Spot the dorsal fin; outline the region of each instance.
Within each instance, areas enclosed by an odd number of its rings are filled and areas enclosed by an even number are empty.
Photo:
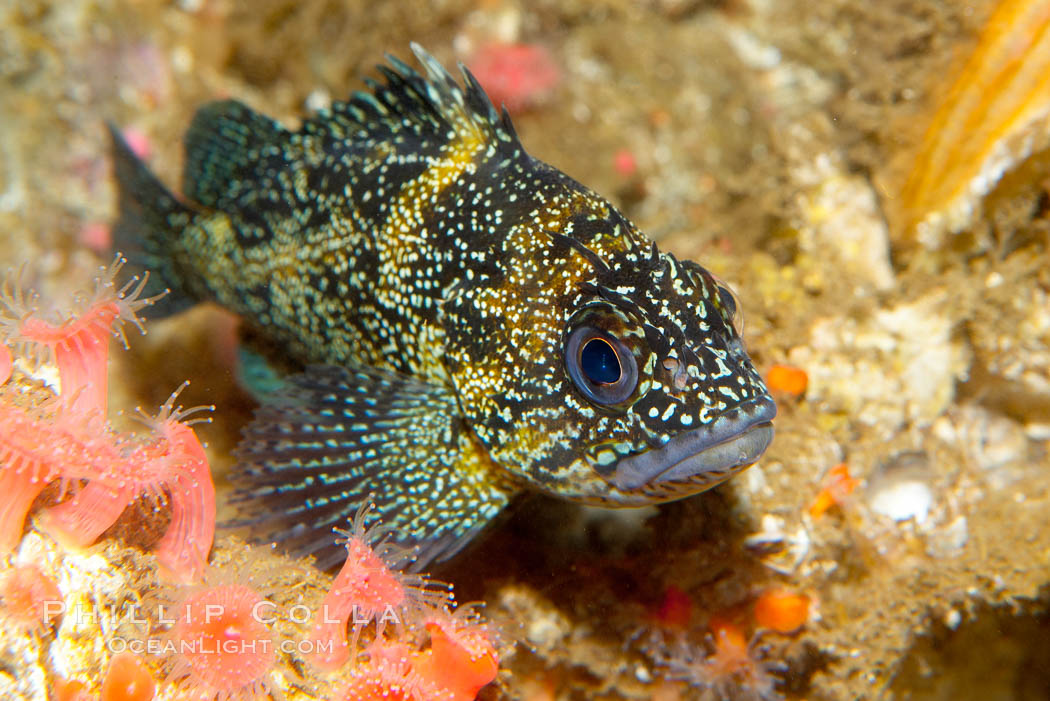
[[[287,131],[281,124],[233,99],[207,104],[197,112],[186,136],[183,188],[186,197],[205,206],[226,211],[236,210],[250,219],[258,214],[257,200],[280,187],[271,187],[276,174],[303,157],[304,144],[313,136],[335,139],[366,150],[380,143],[397,150],[401,143],[409,151],[424,152],[426,144],[439,149],[449,142],[481,142],[501,149],[520,150],[520,145],[506,110],[498,112],[475,78],[460,64],[464,82],[462,87],[438,61],[416,44],[411,45],[424,70],[422,74],[394,57],[388,56],[389,64],[378,67],[386,82],[365,79],[370,91],[356,91],[348,102],[341,102],[305,121],[299,134]]]
[[[330,108],[304,123],[303,130],[308,133],[331,133],[341,138],[395,141],[401,136],[410,134],[422,139],[437,138],[442,141],[451,141],[454,136],[481,138],[497,145],[521,147],[506,109],[498,111],[475,78],[463,64],[459,65],[465,84],[461,86],[437,60],[414,42],[410,47],[423,67],[422,74],[393,56],[387,55],[390,66],[382,65],[377,67],[386,83],[365,79],[370,91],[356,91],[349,101],[334,103]]]

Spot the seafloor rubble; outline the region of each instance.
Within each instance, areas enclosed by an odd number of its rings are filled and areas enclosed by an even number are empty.
[[[403,2],[182,1],[0,2],[0,263],[25,267],[21,281],[50,300],[62,300],[93,278],[114,208],[103,121],[128,129],[167,183],[179,182],[182,133],[197,105],[228,95],[288,120],[355,89],[385,51],[407,58],[409,41],[419,41],[448,65],[512,43],[536,47],[549,59],[542,82],[510,77],[500,89],[522,98],[514,122],[527,149],[611,198],[669,251],[700,261],[732,286],[740,300],[749,350],[764,373],[778,365],[801,369],[809,380],[803,392],[780,392],[776,440],[760,463],[716,492],[645,511],[596,511],[537,497],[524,498],[484,539],[433,575],[455,583],[459,601],[483,600],[508,645],[497,681],[482,696],[537,699],[604,698],[1045,698],[1049,695],[1050,469],[1050,199],[1046,84],[1031,76],[1047,75],[1046,2],[826,2]],[[219,482],[251,404],[230,379],[235,321],[206,306],[152,326],[112,368],[111,406],[157,406],[186,378],[183,403],[216,405],[213,424],[198,426]],[[48,655],[5,627],[0,635],[0,696],[41,699],[48,678],[78,672],[97,687],[103,653],[53,645]],[[108,597],[116,580],[154,577],[150,558],[109,538],[89,554],[69,556],[34,531],[25,540],[81,588],[69,596]],[[795,632],[777,632],[755,618],[755,603],[771,590],[787,590],[808,602],[806,622]],[[240,563],[271,558],[224,539],[212,559]],[[326,576],[304,569],[302,589],[318,599]],[[921,184],[933,178],[951,184],[950,192]],[[960,159],[948,133],[968,145]],[[511,60],[496,71],[525,70]]]

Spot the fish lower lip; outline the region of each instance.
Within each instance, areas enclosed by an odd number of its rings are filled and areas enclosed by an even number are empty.
[[[620,490],[635,490],[654,482],[689,482],[695,484],[697,493],[724,481],[743,468],[755,462],[764,452],[772,440],[774,431],[771,421],[777,410],[771,399],[764,398],[737,409],[732,416],[719,417],[712,424],[678,435],[661,447],[620,459],[606,479]]]

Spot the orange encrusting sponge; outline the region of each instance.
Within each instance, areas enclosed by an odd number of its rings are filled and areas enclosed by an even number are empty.
[[[787,394],[797,398],[804,395],[808,386],[808,374],[800,368],[788,365],[776,364],[770,367],[766,377],[767,386],[773,392]]]
[[[851,475],[848,464],[841,463],[829,469],[822,482],[822,486],[816,497],[808,509],[812,518],[819,518],[833,506],[841,506],[845,504],[852,493],[861,482]]]
[[[132,653],[125,651],[115,655],[111,660],[101,687],[99,701],[150,701],[154,698],[156,691],[156,683],[150,671],[139,657]]]
[[[754,608],[754,616],[756,624],[760,627],[785,634],[793,633],[802,627],[809,618],[810,602],[807,596],[783,589],[775,588],[766,591],[757,598]]]

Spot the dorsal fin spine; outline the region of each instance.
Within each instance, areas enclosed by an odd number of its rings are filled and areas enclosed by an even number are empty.
[[[457,136],[467,141],[487,142],[499,149],[521,149],[508,114],[494,106],[475,77],[461,63],[462,84],[436,59],[416,44],[412,44],[412,49],[422,67],[417,70],[398,58],[388,55],[386,64],[377,67],[380,78],[364,78],[367,90],[354,92],[348,101],[338,102],[305,123],[303,131],[343,138],[382,141],[413,133],[425,140],[432,136],[438,142],[455,140]]]

